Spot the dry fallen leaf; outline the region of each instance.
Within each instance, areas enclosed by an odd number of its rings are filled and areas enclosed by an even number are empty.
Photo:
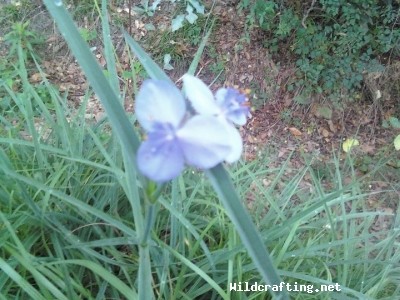
[[[52,43],[56,41],[57,41],[57,37],[54,35],[52,36],[50,36],[46,41],[46,43]]]
[[[186,47],[187,46],[183,44],[179,44],[178,46],[177,44],[176,51],[177,53],[181,55],[184,53],[182,52],[187,52],[190,50]]]
[[[247,141],[251,143],[254,143],[255,141],[255,139],[250,135],[247,136]]]
[[[32,141],[32,137],[30,133],[24,130],[20,131],[21,136],[27,141]]]
[[[287,151],[279,150],[278,153],[278,158],[280,158],[284,156]]]
[[[329,129],[334,133],[336,133],[337,129],[334,125],[332,121],[333,120],[328,120]]]
[[[43,77],[42,79],[42,75],[41,73],[37,73],[33,74],[30,78],[30,82],[37,82],[42,81]],[[42,74],[46,77],[46,78],[50,76],[49,75],[45,73]]]
[[[362,153],[366,153],[373,154],[375,150],[375,146],[369,143],[365,144],[363,144],[360,148],[360,149]]]
[[[389,161],[385,164],[394,168],[398,168],[398,167],[397,163],[396,163],[392,161]]]
[[[324,128],[320,128],[322,129],[320,130],[322,135],[323,135],[324,138],[329,137],[330,134],[328,130]]]
[[[302,134],[302,132],[298,129],[294,127],[290,127],[289,130],[293,135],[297,136],[301,136]]]

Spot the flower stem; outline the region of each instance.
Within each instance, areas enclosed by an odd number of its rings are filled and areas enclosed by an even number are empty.
[[[142,247],[146,247],[148,243],[148,241],[150,234],[152,228],[154,224],[156,213],[157,210],[155,205],[148,202],[147,202],[146,206],[146,210],[145,223],[143,234],[141,241],[141,245]]]

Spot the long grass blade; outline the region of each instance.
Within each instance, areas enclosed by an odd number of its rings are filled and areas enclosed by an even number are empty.
[[[90,82],[95,92],[99,97],[103,105],[107,115],[115,131],[115,133],[120,139],[122,144],[130,155],[134,156],[140,144],[139,139],[130,122],[123,108],[117,95],[116,95],[88,46],[82,38],[68,13],[63,5],[56,6],[53,0],[43,0],[53,18],[56,22],[61,32],[68,44],[82,69]]]
[[[273,285],[279,285],[282,280],[280,279],[273,262],[262,240],[260,235],[247,212],[244,206],[240,200],[228,175],[223,166],[220,164],[209,170],[205,171],[218,195],[241,238],[253,261],[265,280],[266,284]],[[285,290],[278,292],[272,291],[269,292],[274,296],[275,299],[290,299]]]

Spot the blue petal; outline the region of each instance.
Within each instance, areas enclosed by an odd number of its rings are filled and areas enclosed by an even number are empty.
[[[218,114],[221,112],[219,107],[216,103],[213,95],[211,91],[206,84],[199,79],[189,74],[185,74],[182,78],[183,79],[185,92],[193,107],[199,114],[209,115],[213,115]]]
[[[184,168],[184,156],[179,143],[175,137],[158,130],[157,132],[150,133],[147,140],[143,142],[139,148],[137,155],[138,167],[142,174],[154,181],[159,182],[163,182],[168,181],[178,176]]]
[[[241,126],[246,124],[247,120],[247,116],[249,111],[250,110],[246,108],[242,108],[240,109],[228,112],[226,116],[227,119],[233,123],[234,123]]]
[[[238,125],[242,125],[246,124],[247,120],[247,116],[249,115],[249,108],[245,106],[246,99],[244,95],[240,93],[237,89],[231,88],[220,88],[216,93],[216,102],[221,108],[227,119],[232,122]]]
[[[173,85],[169,82],[149,79],[144,82],[136,98],[135,109],[136,115],[139,122],[145,130],[150,131],[154,130],[155,123],[169,123],[175,128],[177,128],[181,122],[186,112],[186,106],[185,101],[180,91]]]
[[[185,159],[187,164],[193,166],[207,169],[215,166],[224,160],[227,155],[232,151],[231,146],[231,141],[229,137],[229,132],[226,125],[226,122],[213,116],[197,115],[192,118],[181,128],[177,132],[177,136],[180,142]]]

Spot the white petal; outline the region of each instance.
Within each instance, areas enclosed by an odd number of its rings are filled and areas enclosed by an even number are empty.
[[[226,162],[231,163],[236,162],[240,157],[242,153],[243,149],[243,144],[242,139],[239,132],[233,125],[229,124],[228,125],[229,129],[229,133],[231,145],[231,152],[226,156],[225,160]]]
[[[183,79],[185,92],[194,109],[200,114],[209,115],[215,115],[220,113],[220,108],[216,103],[213,95],[211,91],[206,84],[199,79],[189,74],[185,74],[182,78]]]
[[[170,123],[175,129],[180,124],[186,112],[186,106],[184,98],[179,89],[169,82],[157,80],[151,80],[151,79],[144,82],[135,100],[135,110],[138,121],[147,131],[152,131],[153,127],[156,122],[163,123]]]
[[[181,146],[187,164],[193,166],[207,169],[215,166],[219,163],[225,160],[226,156],[232,151],[231,146],[232,143],[229,137],[229,130],[225,122],[221,121],[219,118],[211,116],[197,115],[189,120],[176,134],[181,144]]]
[[[215,95],[216,101],[217,104],[221,107],[226,106],[226,103],[225,103],[227,92],[228,92],[226,88],[222,88],[218,89]]]

